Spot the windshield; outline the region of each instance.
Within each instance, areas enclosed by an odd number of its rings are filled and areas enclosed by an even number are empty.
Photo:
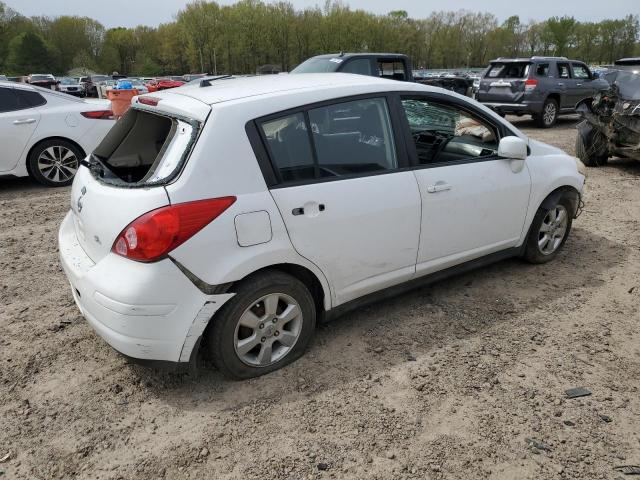
[[[341,58],[310,58],[296,67],[289,73],[318,73],[335,72],[344,60]]]
[[[66,77],[64,77],[60,79],[59,80],[62,85],[73,85],[77,84],[77,81],[75,79]]]
[[[98,75],[96,76],[92,76],[91,79],[92,82],[99,82],[109,80],[111,79],[111,77],[104,75]]]
[[[486,78],[523,78],[527,77],[531,63],[521,62],[505,62],[503,63],[492,63],[486,74]]]

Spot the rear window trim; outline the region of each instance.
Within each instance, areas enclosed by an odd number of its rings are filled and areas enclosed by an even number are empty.
[[[163,187],[176,181],[182,172],[190,157],[199,138],[208,117],[202,122],[190,117],[179,114],[174,114],[157,110],[153,108],[139,105],[132,105],[131,109],[164,117],[173,121],[175,120],[182,121],[192,126],[193,128],[190,140],[186,148],[172,173],[168,176],[160,181],[127,183],[120,179],[114,179],[104,178],[101,174],[106,170],[114,174],[103,161],[103,160],[92,152],[90,158],[88,165],[90,172],[95,179],[103,184],[120,188],[144,188]]]

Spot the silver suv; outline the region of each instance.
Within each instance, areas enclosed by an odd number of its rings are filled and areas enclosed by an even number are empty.
[[[530,114],[539,127],[546,128],[553,126],[559,114],[574,113],[579,104],[592,98],[596,91],[606,87],[606,82],[597,78],[583,62],[568,59],[564,57],[534,57],[527,58],[499,58],[492,61],[482,77],[476,99],[500,114]]]

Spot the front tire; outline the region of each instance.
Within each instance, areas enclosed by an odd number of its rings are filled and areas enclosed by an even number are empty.
[[[558,103],[555,99],[549,98],[545,102],[541,113],[536,115],[534,118],[539,128],[549,128],[555,125],[557,121],[558,113]]]
[[[273,270],[259,274],[242,281],[235,290],[236,294],[216,313],[206,334],[205,353],[223,375],[235,379],[246,379],[260,376],[269,373],[297,360],[304,352],[315,332],[316,316],[315,302],[307,287],[296,278],[282,272]]]
[[[601,166],[606,164],[608,160],[608,152],[607,141],[604,136],[585,121],[578,126],[575,147],[576,155],[586,166],[593,167]]]
[[[78,169],[80,161],[84,156],[83,152],[75,145],[65,140],[59,139],[53,139],[42,142],[34,147],[30,153],[28,160],[29,166],[29,171],[33,179],[45,186],[52,187],[60,187],[70,185]]]
[[[548,262],[554,259],[558,254],[564,245],[569,235],[571,229],[574,212],[574,203],[564,194],[550,207],[541,206],[538,210],[532,222],[526,242],[524,257],[528,262],[535,264],[539,264]]]

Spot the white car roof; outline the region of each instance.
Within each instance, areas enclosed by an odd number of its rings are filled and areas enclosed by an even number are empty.
[[[436,87],[429,87],[410,82],[402,82],[361,75],[337,73],[317,74],[269,75],[250,77],[235,77],[211,81],[211,86],[202,87],[198,84],[180,87],[160,92],[155,92],[148,95],[159,97],[178,94],[188,96],[210,105],[255,96],[274,96],[306,90],[321,91],[328,91],[349,87],[362,87],[362,93],[381,91],[404,91],[408,90],[441,91]]]

